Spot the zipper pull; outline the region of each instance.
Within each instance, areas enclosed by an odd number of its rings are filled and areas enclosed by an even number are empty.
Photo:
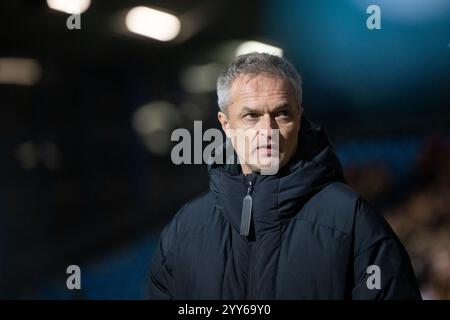
[[[249,234],[251,220],[252,204],[252,200],[251,193],[253,186],[251,181],[249,181],[249,185],[247,191],[247,193],[243,200],[241,219],[240,234],[242,236],[248,236]]]

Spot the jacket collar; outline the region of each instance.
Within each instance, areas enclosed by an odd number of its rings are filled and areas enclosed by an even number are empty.
[[[224,211],[225,217],[239,233],[242,205],[242,201],[247,192],[248,181],[252,180],[253,186],[252,193],[253,203],[252,218],[254,231],[257,238],[261,234],[273,228],[280,228],[283,221],[294,216],[310,197],[332,182],[344,180],[341,166],[332,146],[323,130],[305,117],[302,117],[302,124],[299,134],[297,151],[292,160],[275,175],[265,176],[256,174],[244,175],[238,163],[228,164],[213,164],[208,167],[210,178],[210,188],[216,197],[216,204],[219,209]],[[223,153],[226,149],[232,147],[228,141],[222,148]],[[235,152],[234,159],[238,159]]]

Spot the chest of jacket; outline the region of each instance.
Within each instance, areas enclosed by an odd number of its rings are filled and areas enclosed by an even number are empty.
[[[346,298],[352,280],[349,276],[351,256],[351,240],[348,235],[325,226],[302,219],[292,219],[284,225],[269,228],[256,237],[242,237],[228,222],[217,209],[206,226],[181,241],[175,259],[179,266],[173,277],[177,286],[177,295],[189,299],[337,299]]]

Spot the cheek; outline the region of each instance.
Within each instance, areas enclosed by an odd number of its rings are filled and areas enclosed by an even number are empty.
[[[284,127],[280,127],[279,136],[280,143],[281,147],[283,150],[281,151],[285,151],[294,147],[297,143],[297,139],[299,130],[299,126],[296,124],[292,124],[292,125]]]
[[[230,114],[229,121],[229,123],[230,129],[234,129],[235,130],[243,126],[241,124],[238,117],[234,115]]]
[[[298,136],[298,128],[297,124],[293,123],[291,123],[284,126],[280,126],[279,129],[280,140],[281,139],[283,139],[287,141],[292,140],[297,134]]]

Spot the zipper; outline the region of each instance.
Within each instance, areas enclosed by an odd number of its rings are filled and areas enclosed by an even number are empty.
[[[248,271],[248,279],[247,296],[247,300],[252,300],[253,298],[253,287],[254,279],[253,281],[254,265],[254,259],[256,242],[253,242],[250,246],[250,257]]]
[[[251,193],[253,188],[253,184],[251,180],[249,180],[248,183],[247,193],[243,200],[242,207],[241,220],[240,231],[240,235],[243,236],[248,236],[250,231],[251,220],[252,208],[252,198]]]
[[[243,200],[242,209],[241,220],[240,235],[243,236],[248,237],[250,233],[251,222],[252,214],[252,194],[254,183],[254,178],[251,174],[250,176],[246,177],[247,183],[247,192]],[[248,269],[248,280],[247,295],[247,299],[251,299],[253,296],[253,284],[254,262],[255,248],[256,242],[254,242],[248,238],[244,241],[248,241],[248,245],[250,250],[249,264]],[[252,243],[249,242],[252,241]]]

